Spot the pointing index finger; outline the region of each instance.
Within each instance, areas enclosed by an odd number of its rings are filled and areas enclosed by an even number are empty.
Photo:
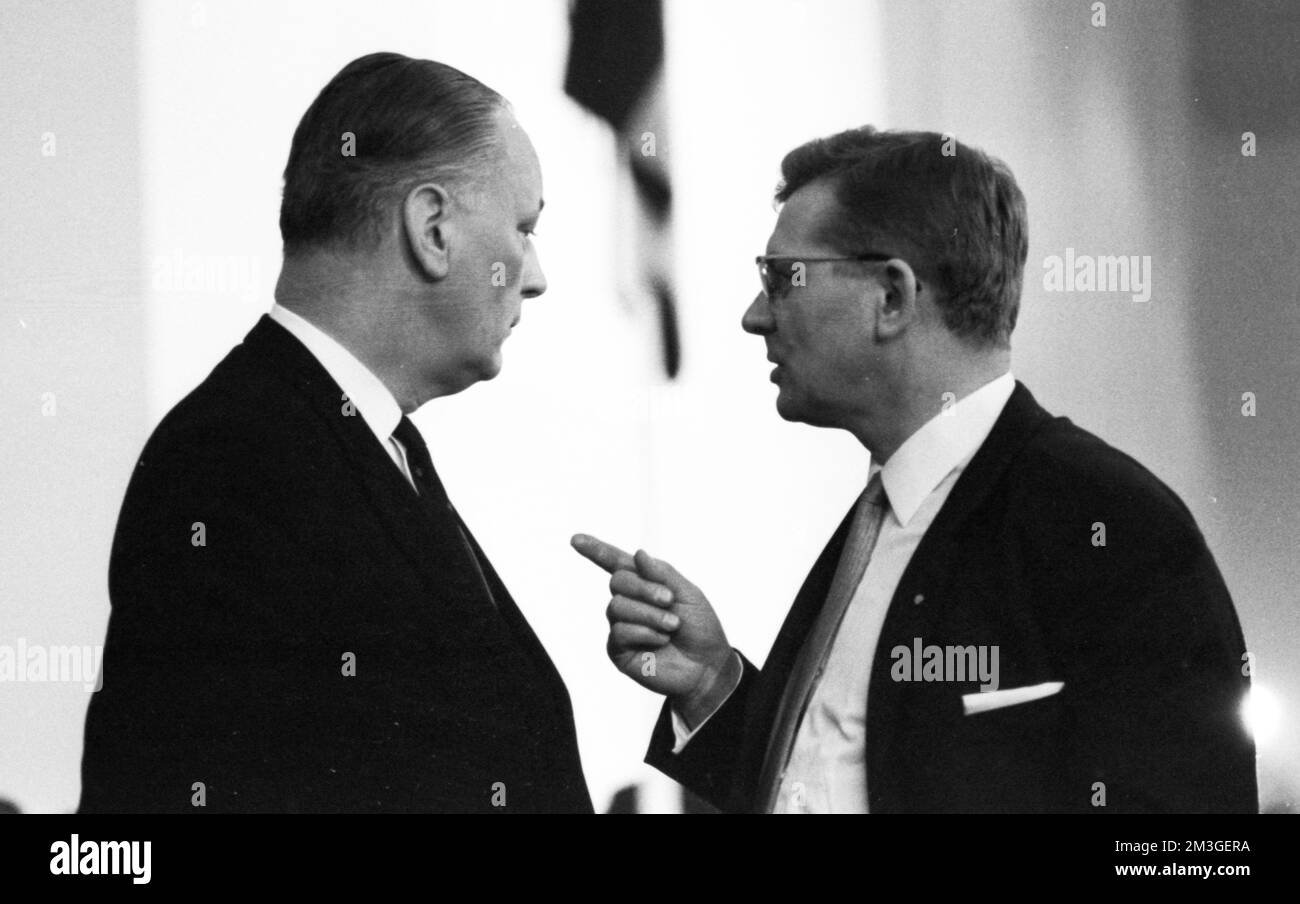
[[[610,574],[622,569],[635,571],[636,565],[633,556],[619,548],[589,535],[577,534],[571,538],[571,544],[578,553]]]

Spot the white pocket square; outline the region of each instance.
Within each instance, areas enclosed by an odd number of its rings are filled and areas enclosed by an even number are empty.
[[[1064,683],[1059,682],[1047,682],[1036,685],[1000,690],[964,694],[962,698],[964,715],[973,715],[1005,707],[1021,704],[1051,696],[1062,690]]]

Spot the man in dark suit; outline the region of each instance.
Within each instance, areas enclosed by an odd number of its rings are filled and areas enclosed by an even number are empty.
[[[110,566],[111,615],[104,657],[105,677],[87,718],[81,811],[230,812],[591,812],[566,687],[486,556],[446,496],[423,440],[406,415],[427,402],[497,375],[502,344],[518,320],[522,302],[545,292],[546,283],[530,238],[542,206],[541,174],[534,150],[501,96],[464,73],[431,61],[374,53],[344,67],[307,110],[293,138],[280,214],[285,256],[273,310],[157,428],[140,458],[120,515]]]
[[[805,144],[784,159],[780,217],[759,266],[763,289],[744,316],[744,329],[765,339],[783,418],[851,431],[872,456],[868,485],[811,570],[761,671],[732,650],[707,598],[665,562],[578,534],[574,547],[611,573],[609,654],[621,671],[667,698],[646,760],[723,810],[749,812],[1256,812],[1254,748],[1238,714],[1249,684],[1245,645],[1229,594],[1192,516],[1178,497],[1140,464],[1067,420],[1048,414],[1010,373],[1010,336],[1016,320],[1028,240],[1024,200],[1008,168],[979,151],[932,133],[882,133],[866,127]]]

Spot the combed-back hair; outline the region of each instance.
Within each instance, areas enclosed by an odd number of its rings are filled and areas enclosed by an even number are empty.
[[[906,259],[916,272],[938,282],[936,301],[948,329],[976,345],[1007,347],[1017,319],[1028,243],[1026,202],[1009,168],[1003,162],[943,134],[914,131],[881,131],[867,125],[803,144],[785,156],[775,200],[782,203],[805,185],[826,178],[838,202],[836,215],[823,224],[818,239],[849,254],[879,251]]]
[[[411,58],[395,53],[374,53],[354,60],[333,77],[308,108],[295,131],[285,171],[280,226],[286,257],[328,248],[370,249],[378,245],[393,208],[411,188],[427,180],[459,185],[470,184],[481,171],[484,158],[498,148],[497,112],[509,106],[497,92],[457,69],[435,61]]]

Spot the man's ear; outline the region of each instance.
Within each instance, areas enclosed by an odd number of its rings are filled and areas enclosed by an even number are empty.
[[[428,279],[435,281],[444,279],[449,271],[450,262],[451,210],[450,194],[438,183],[423,183],[410,190],[403,201],[402,213],[406,243],[412,259]]]
[[[919,318],[918,298],[923,288],[915,272],[906,261],[896,258],[884,263],[881,268],[879,287],[882,291],[875,295],[876,335],[878,340],[885,341],[898,337]]]

